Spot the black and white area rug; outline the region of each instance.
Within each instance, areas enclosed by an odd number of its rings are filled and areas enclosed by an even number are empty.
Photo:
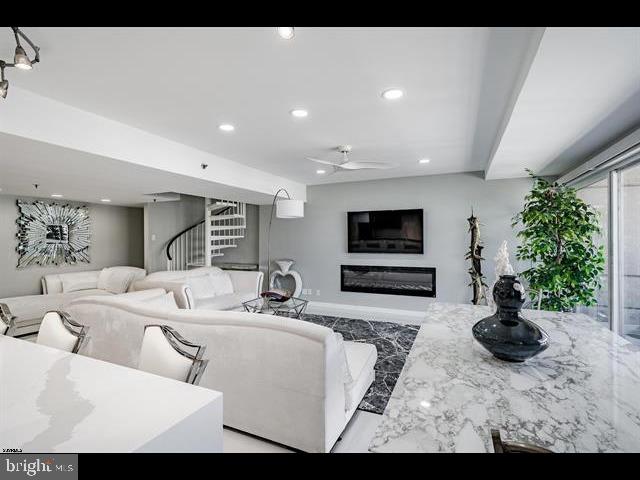
[[[374,344],[377,349],[378,355],[375,367],[375,380],[363,399],[358,408],[362,410],[382,415],[410,351],[419,329],[421,325],[406,325],[381,321],[374,321],[308,314],[303,314],[301,319],[331,328],[336,332],[341,333],[345,341],[353,341]]]

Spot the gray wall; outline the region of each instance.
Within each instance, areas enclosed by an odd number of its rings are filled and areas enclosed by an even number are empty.
[[[126,265],[143,267],[143,212],[141,208],[133,208],[88,204],[92,226],[91,263],[80,263],[76,265],[66,265],[46,267],[29,267],[21,269],[16,268],[18,256],[15,250],[17,243],[16,235],[17,229],[18,208],[16,204],[17,196],[0,196],[0,298],[22,295],[41,293],[41,277],[46,274],[79,271],[96,270],[109,266]],[[76,202],[63,202],[67,204],[82,205]],[[26,197],[19,197],[23,200],[34,200]],[[47,202],[51,199],[40,199]]]
[[[167,243],[178,233],[204,219],[205,199],[201,197],[181,195],[181,199],[177,201],[150,203],[145,206],[145,265],[149,273],[167,270],[167,261],[165,251]],[[247,228],[245,232],[245,238],[238,240],[238,248],[225,249],[224,256],[213,258],[213,264],[220,263],[258,263],[259,239],[259,211],[258,206],[248,204],[246,211]]]
[[[530,179],[485,181],[476,173],[415,177],[363,182],[343,183],[308,187],[304,219],[274,219],[271,241],[271,259],[290,258],[296,261],[292,268],[300,272],[303,279],[303,288],[313,288],[311,300],[345,304],[420,310],[434,299],[340,291],[340,264],[396,265],[403,266],[429,266],[437,268],[437,301],[469,303],[472,297],[468,273],[469,263],[463,259],[469,244],[468,223],[471,207],[482,222],[481,235],[485,246],[483,270],[489,284],[493,279],[494,257],[502,240],[506,239],[513,254],[516,246],[515,233],[511,227],[511,217],[522,208],[524,197],[531,185]],[[424,209],[424,254],[348,254],[346,250],[346,211],[419,208]],[[260,247],[261,268],[266,269],[266,235],[271,206],[261,206],[260,223],[262,233]]]
[[[165,251],[167,243],[178,233],[204,219],[205,200],[201,197],[181,195],[181,199],[177,201],[150,203],[146,204],[144,209],[145,213],[145,267],[149,273],[167,270],[167,261]]]

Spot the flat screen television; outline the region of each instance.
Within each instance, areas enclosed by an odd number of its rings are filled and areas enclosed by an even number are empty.
[[[348,212],[348,253],[400,253],[423,254],[423,209],[411,209],[409,210],[387,210]]]

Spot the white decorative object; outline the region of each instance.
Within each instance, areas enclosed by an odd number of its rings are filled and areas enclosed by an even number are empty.
[[[510,263],[508,249],[506,240],[504,240],[499,247],[497,254],[494,258],[495,264],[495,278],[490,287],[487,297],[487,302],[490,307],[495,307],[495,303],[493,299],[493,288],[501,275],[514,275],[515,273],[514,269]],[[521,293],[524,298],[524,290]]]
[[[289,292],[289,295],[295,297],[299,297],[302,290],[302,281],[299,273],[289,268],[294,264],[294,260],[285,259],[281,260],[277,260],[276,262],[281,270],[275,271],[271,274],[269,284],[270,290],[275,288]]]

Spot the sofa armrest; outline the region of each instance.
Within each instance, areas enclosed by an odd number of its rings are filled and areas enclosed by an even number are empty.
[[[264,275],[262,271],[246,271],[224,270],[230,276],[235,293],[243,294],[250,293],[255,297],[259,296],[262,290],[262,286]]]
[[[174,281],[152,280],[140,280],[132,284],[131,291],[137,291],[161,288],[169,292],[173,292],[176,303],[180,309],[194,309],[195,304],[192,292],[189,285],[181,282]]]

